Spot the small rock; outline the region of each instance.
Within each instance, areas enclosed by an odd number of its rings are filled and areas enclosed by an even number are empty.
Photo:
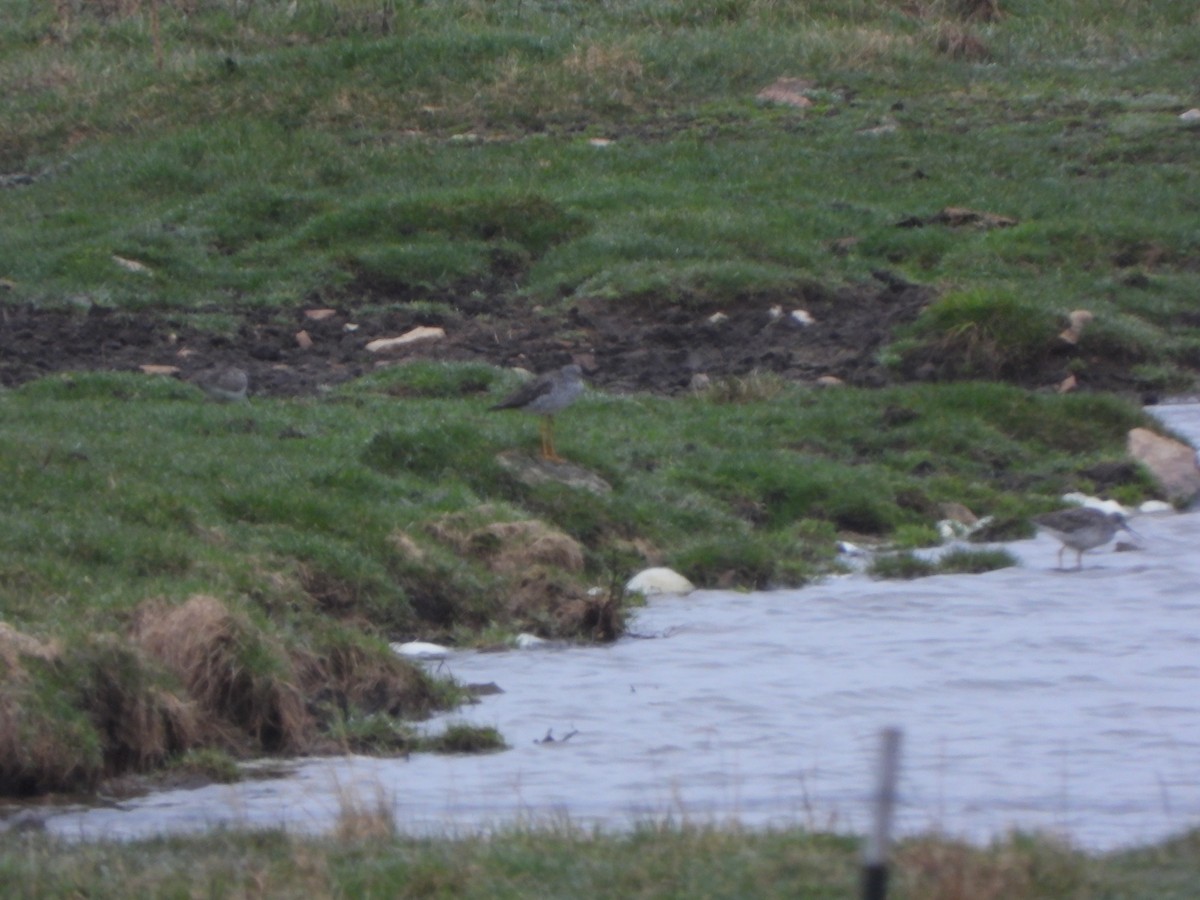
[[[1179,115],[1180,120],[1186,123],[1200,122],[1200,108],[1192,108]]]
[[[596,137],[597,138],[590,138],[588,142],[590,146],[597,147],[607,147],[614,143],[612,139]]]
[[[1070,374],[1057,385],[1056,389],[1059,394],[1071,392],[1075,390],[1078,387],[1076,375]]]
[[[1138,508],[1139,515],[1158,515],[1171,513],[1175,513],[1175,508],[1169,503],[1159,500],[1150,500],[1142,503]]]
[[[449,648],[429,642],[411,641],[412,642],[394,643],[389,645],[393,652],[405,658],[421,660],[439,660],[446,659],[452,652]]]
[[[168,365],[146,364],[138,367],[144,374],[153,375],[174,375],[180,372],[179,367]]]
[[[551,645],[552,642],[534,635],[527,633],[520,633],[515,638],[514,643],[517,648],[525,650],[532,649],[543,649]]]
[[[710,324],[716,325],[728,320],[729,316],[723,312],[717,312],[708,317],[707,322]]]
[[[844,381],[836,376],[829,375],[825,375],[817,378],[815,383],[820,387],[824,388],[839,387],[844,385]]]
[[[419,326],[398,337],[376,339],[366,344],[366,349],[370,352],[380,352],[392,350],[411,343],[419,341],[443,339],[446,335],[444,330],[440,327]]]
[[[689,390],[693,392],[700,393],[708,390],[711,386],[711,380],[710,376],[704,373],[695,373],[691,378],[689,384]]]
[[[306,330],[300,330],[295,336],[296,342],[299,348],[305,350],[310,349],[313,345],[313,340]]]
[[[807,310],[800,309],[792,310],[791,319],[802,326],[806,327],[810,325],[815,324],[816,320]]]
[[[310,309],[305,311],[304,316],[313,321],[323,321],[337,315],[337,310],[326,308]]]
[[[1088,310],[1079,309],[1071,312],[1068,317],[1070,325],[1058,337],[1065,343],[1072,345],[1078,344],[1085,326],[1094,319],[1094,315]]]
[[[1197,466],[1195,449],[1178,441],[1159,435],[1147,429],[1135,428],[1128,433],[1128,453],[1136,460],[1142,463],[1150,472],[1156,481],[1172,500],[1189,502],[1200,493],[1200,470]]]
[[[646,596],[651,596],[661,594],[674,594],[685,595],[695,590],[695,586],[685,577],[667,567],[653,567],[644,570],[631,578],[625,585],[625,591],[633,593],[640,593]]]

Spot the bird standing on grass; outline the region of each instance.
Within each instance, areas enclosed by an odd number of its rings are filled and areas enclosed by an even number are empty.
[[[553,416],[572,403],[584,392],[581,366],[572,363],[556,371],[547,373],[523,385],[499,403],[493,406],[491,410],[516,409],[541,415],[541,454],[543,459],[554,462],[564,462],[555,451],[553,436]]]
[[[232,366],[206,370],[195,377],[195,383],[212,399],[224,402],[238,402],[246,399],[249,378],[245,370]]]
[[[1032,520],[1039,528],[1061,542],[1058,557],[1059,568],[1063,569],[1062,554],[1069,547],[1077,552],[1077,570],[1082,568],[1082,554],[1111,540],[1118,530],[1124,530],[1137,535],[1126,523],[1124,515],[1115,511],[1111,513],[1088,507],[1076,507],[1053,512],[1036,517]]]

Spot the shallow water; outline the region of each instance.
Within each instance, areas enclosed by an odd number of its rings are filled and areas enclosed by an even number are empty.
[[[904,728],[898,831],[938,830],[981,841],[1012,828],[1050,830],[1093,850],[1147,842],[1200,823],[1200,523],[1200,513],[1137,518],[1144,547],[1136,552],[1092,551],[1081,572],[1056,571],[1057,542],[1045,537],[1008,545],[1021,565],[979,576],[941,576],[898,584],[851,576],[801,590],[746,594],[712,591],[655,599],[632,620],[632,635],[608,647],[453,654],[443,666],[463,682],[496,682],[504,691],[430,725],[460,720],[497,727],[513,747],[503,753],[468,757],[416,756],[407,760],[346,758],[299,761],[289,778],[162,792],[104,808],[66,810],[46,821],[48,830],[70,837],[133,837],[222,825],[277,826],[310,833],[329,829],[347,801],[371,810],[388,805],[402,831],[459,833],[506,823],[555,820],[617,829],[649,819],[864,830],[879,730],[891,724]],[[1200,405],[1155,409],[1176,431],[1200,441]]]

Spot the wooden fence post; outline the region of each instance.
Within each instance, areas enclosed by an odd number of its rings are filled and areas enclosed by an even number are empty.
[[[896,802],[900,747],[902,732],[898,727],[889,727],[881,730],[881,739],[878,777],[875,794],[872,798],[872,824],[864,849],[862,893],[863,900],[885,900],[887,893],[888,869],[887,860],[893,814]]]

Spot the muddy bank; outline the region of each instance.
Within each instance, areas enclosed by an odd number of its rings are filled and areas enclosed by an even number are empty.
[[[232,306],[189,314],[163,310],[119,311],[98,307],[53,310],[14,305],[0,306],[0,383],[10,388],[50,373],[73,370],[136,371],[147,365],[177,367],[182,378],[215,364],[234,364],[249,371],[254,395],[299,397],[356,377],[382,366],[413,359],[472,361],[542,370],[574,358],[584,364],[593,385],[609,391],[685,392],[696,373],[716,378],[768,371],[799,382],[830,375],[853,385],[878,386],[896,377],[879,366],[877,354],[896,328],[913,320],[933,297],[931,289],[892,279],[833,289],[814,286],[799,293],[745,298],[734,308],[721,309],[694,303],[666,305],[656,300],[579,301],[561,311],[543,309],[520,300],[465,290],[416,304],[397,298],[365,294],[334,304],[315,301],[284,310]],[[400,350],[377,354],[365,349],[371,340],[400,335],[420,325],[444,328],[445,339],[415,343]],[[226,325],[217,333],[200,322],[218,315]],[[324,319],[313,319],[309,313],[318,307],[334,310]]]

